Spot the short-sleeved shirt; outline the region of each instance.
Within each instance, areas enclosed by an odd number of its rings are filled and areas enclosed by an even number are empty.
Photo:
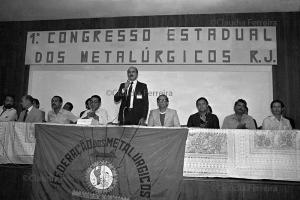
[[[271,115],[273,116],[269,116],[263,120],[262,129],[265,130],[291,130],[292,128],[289,120],[281,116],[281,118],[279,121],[275,116]]]
[[[16,109],[13,108],[7,109],[4,111],[4,106],[0,106],[0,122],[16,121],[18,117]]]
[[[106,110],[102,108],[99,108],[99,109],[95,111],[95,113],[99,118],[99,124],[107,124],[108,122],[108,115]],[[90,112],[92,112],[92,110],[86,110],[81,117],[82,118],[84,118],[88,116],[86,115]],[[92,118],[91,116],[90,118]]]
[[[246,128],[249,129],[256,129],[255,123],[253,118],[250,116],[246,114],[243,114],[241,120],[242,121],[239,121],[236,115],[237,114],[233,114],[226,117],[225,118],[223,122],[222,129],[237,129],[238,125],[241,124],[245,124]]]
[[[52,110],[48,112],[48,120],[47,122],[53,123],[66,124],[70,124],[72,122],[76,122],[78,118],[78,117],[74,115],[74,114],[69,111],[62,109],[60,109],[60,110],[57,114]]]

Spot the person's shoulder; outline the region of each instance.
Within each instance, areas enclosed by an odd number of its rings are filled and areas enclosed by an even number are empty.
[[[106,109],[101,107],[102,108],[100,108],[97,110],[98,112],[107,113],[107,110]]]
[[[64,109],[61,109],[60,112],[65,115],[71,115],[73,114],[69,111]]]
[[[290,122],[291,121],[287,118],[282,116],[282,118],[285,122],[286,121]]]
[[[7,111],[12,112],[16,112],[17,110],[13,107],[9,109],[7,109]],[[0,110],[3,110],[4,109],[4,105],[2,105],[1,107],[0,105]]]
[[[199,116],[199,115],[198,111],[197,113],[191,114],[189,118],[195,118]]]
[[[262,123],[265,124],[267,123],[268,124],[272,122],[273,120],[273,116],[271,115],[269,116],[268,116],[264,118]]]
[[[157,109],[154,109],[150,110],[150,113],[159,112],[159,111],[158,107]]]
[[[42,113],[42,111],[41,110],[34,107],[33,106],[32,110],[37,113]]]
[[[217,115],[210,113],[207,115],[211,117],[211,118],[218,119]]]
[[[263,121],[268,120],[272,120],[273,118],[273,116],[271,115],[266,117],[265,117]]]
[[[234,114],[229,114],[231,115],[227,115],[224,119],[230,119],[234,117],[236,115]]]
[[[10,112],[16,113],[18,111],[14,108],[12,108],[11,107]]]
[[[171,113],[176,113],[178,112],[174,109],[167,108],[167,111]]]
[[[143,87],[147,86],[147,84],[139,81],[137,81],[137,85],[138,84],[141,86],[145,86]]]
[[[246,118],[250,119],[251,120],[255,119],[250,115],[245,114]]]

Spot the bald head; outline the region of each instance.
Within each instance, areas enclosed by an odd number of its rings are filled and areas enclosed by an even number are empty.
[[[137,79],[138,75],[138,69],[136,67],[132,66],[130,67],[129,67],[127,71],[128,79],[128,80],[133,81],[135,81]]]

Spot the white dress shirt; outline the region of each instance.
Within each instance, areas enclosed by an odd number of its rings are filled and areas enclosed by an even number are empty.
[[[279,121],[274,115],[268,117],[263,120],[262,129],[265,130],[291,130],[292,128],[290,124],[290,121],[282,116],[281,117]]]
[[[131,96],[130,103],[130,107],[128,108],[133,108],[134,93],[136,87],[137,81],[138,80],[136,80],[132,82],[132,87],[131,94],[127,94]],[[130,85],[127,89],[127,93],[128,92]]]
[[[27,114],[28,113],[32,110],[33,106],[30,107],[26,110],[28,110]]]
[[[133,81],[132,82],[132,90],[130,96],[131,94],[130,104],[129,108],[133,108],[134,93],[137,83],[137,80]],[[128,93],[130,87],[131,81],[129,85],[129,86],[126,91]],[[129,98],[129,94],[127,94],[127,98]],[[125,92],[125,91],[126,90],[122,91]]]
[[[95,114],[99,117],[99,124],[107,124],[108,122],[108,115],[106,110],[102,108],[98,108],[100,109],[96,110]],[[84,118],[88,116],[86,115],[90,112],[93,112],[90,110],[86,110],[81,117],[82,118]],[[91,116],[90,118],[92,118]]]
[[[4,106],[0,106],[0,122],[16,121],[18,117],[16,109],[13,108],[7,109],[4,111]]]

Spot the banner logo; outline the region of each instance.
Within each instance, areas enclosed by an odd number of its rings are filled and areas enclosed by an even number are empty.
[[[102,160],[103,161],[98,161],[92,164],[86,171],[86,182],[89,189],[94,192],[100,194],[105,194],[111,192],[115,187],[117,185],[118,177],[117,171],[111,162]]]

